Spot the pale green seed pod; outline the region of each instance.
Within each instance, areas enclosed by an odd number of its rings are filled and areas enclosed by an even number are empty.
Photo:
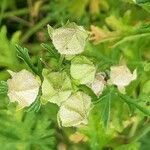
[[[71,81],[67,74],[65,73],[67,72],[50,72],[46,69],[44,69],[42,74],[43,74],[44,79],[42,85],[42,95],[41,99],[43,103],[45,103],[49,101],[49,102],[54,103],[58,105],[59,105],[67,99],[71,94],[72,87],[71,85]]]
[[[137,78],[137,74],[136,70],[133,71],[133,75],[126,65],[121,65],[123,66],[113,66],[111,67],[110,76],[110,83],[116,85],[118,87],[119,91],[123,92],[124,94],[125,90],[125,86],[129,85],[131,81],[135,80]]]
[[[81,26],[78,26],[74,23],[69,23],[64,26],[57,29],[53,29],[52,27],[48,25],[48,32],[52,40],[52,42],[53,44],[60,54],[69,55],[73,55],[82,53],[84,50],[86,42],[88,35],[87,31]]]
[[[10,100],[10,102],[18,102],[19,107],[22,108],[28,106],[29,106],[35,101],[38,94],[40,85],[40,81],[31,73],[28,71],[24,69],[17,73],[11,71],[7,71],[11,74],[12,78],[7,80],[8,88],[8,94],[7,94]]]
[[[60,109],[58,113],[58,122],[60,126],[68,127],[73,126],[77,127],[84,124],[84,125],[88,123],[88,115],[90,111],[91,105],[91,97],[82,92],[78,92],[76,93],[71,95],[60,107]]]
[[[83,56],[77,56],[79,57],[75,57],[71,62],[71,66],[70,71],[71,75],[74,79],[79,80],[77,81],[81,84],[89,84],[93,83],[96,71],[96,69],[94,65],[90,60]]]

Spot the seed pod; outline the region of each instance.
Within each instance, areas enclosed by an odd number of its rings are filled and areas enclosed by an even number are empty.
[[[115,85],[117,85],[118,89],[123,92],[125,92],[125,88],[124,87],[130,84],[130,82],[136,79],[137,78],[137,74],[135,69],[133,73],[133,75],[126,65],[122,65],[124,66],[113,66],[111,67],[110,76],[110,82]]]
[[[86,42],[87,36],[88,38],[88,33],[86,32],[82,26],[78,26],[74,23],[69,23],[64,26],[57,29],[53,29],[52,27],[48,25],[48,32],[52,40],[52,42],[53,44],[60,54],[71,55],[79,54],[83,52]]]
[[[43,103],[48,102],[48,101],[52,103],[54,103],[58,105],[59,105],[67,99],[71,94],[71,90],[72,88],[70,79],[67,75],[66,72],[50,72],[46,69],[44,69],[42,75],[43,73],[44,80],[42,84],[42,95],[41,99]]]
[[[19,107],[23,108],[24,107],[29,106],[35,101],[39,91],[40,84],[36,77],[31,73],[28,71],[24,69],[17,73],[10,71],[8,72],[11,74],[12,78],[7,80],[8,88],[8,96],[11,102],[13,102],[17,101],[19,105]]]
[[[87,124],[88,122],[87,118],[90,110],[91,104],[91,98],[89,96],[82,92],[78,92],[76,93],[71,95],[60,107],[60,109],[58,113],[58,122],[60,126],[68,127],[72,126],[76,126],[76,127],[82,124]]]
[[[94,93],[98,96],[101,94],[104,89],[105,85],[104,75],[103,77],[102,73],[97,73],[95,76],[95,78],[93,82],[90,86]]]
[[[77,81],[81,84],[89,84],[93,83],[95,75],[96,69],[94,65],[90,60],[83,56],[77,56],[79,57],[75,57],[71,62],[71,67],[70,69],[71,75],[74,79],[79,80]]]

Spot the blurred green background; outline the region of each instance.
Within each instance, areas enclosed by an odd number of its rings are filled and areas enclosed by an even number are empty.
[[[75,22],[79,25],[83,26],[91,33],[91,41],[87,43],[86,49],[84,55],[94,58],[98,64],[98,70],[107,70],[113,65],[123,62],[127,63],[131,70],[138,69],[138,80],[132,83],[127,89],[128,95],[135,97],[140,96],[142,100],[140,103],[143,107],[149,106],[150,92],[150,0],[63,0],[0,0],[0,80],[6,80],[10,77],[6,70],[10,69],[14,71],[18,71],[27,67],[17,56],[15,44],[19,44],[29,49],[29,53],[36,67],[39,56],[48,64],[53,63],[57,60],[50,59],[49,54],[41,47],[41,43],[46,43],[52,46],[47,30],[47,23],[56,28],[64,24],[68,21]],[[0,94],[0,150],[56,150],[116,150],[150,150],[150,122],[149,118],[140,112],[132,113],[132,109],[129,110],[129,107],[121,101],[112,96],[112,100],[111,113],[109,127],[107,130],[101,125],[101,112],[106,113],[102,105],[98,105],[93,109],[89,119],[88,127],[79,129],[73,128],[59,128],[57,122],[57,112],[58,108],[52,104],[43,105],[38,112],[16,111],[16,104],[11,104],[5,94]],[[83,134],[74,134],[78,131]],[[131,140],[126,140],[131,138]]]

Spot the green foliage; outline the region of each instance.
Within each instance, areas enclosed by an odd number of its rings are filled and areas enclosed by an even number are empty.
[[[139,109],[141,111],[146,115],[150,116],[150,111],[148,107],[149,106],[145,107],[145,108],[140,105],[135,101],[137,100],[132,99],[129,97],[119,93],[119,95],[126,103],[131,104],[135,107]]]
[[[115,150],[120,150],[124,149],[129,150],[139,150],[140,146],[140,143],[136,142],[137,143],[125,144],[127,145],[122,145],[116,148]]]
[[[88,119],[89,121],[87,125],[79,128],[64,128],[58,129],[57,118],[57,106],[47,103],[42,106],[41,101],[42,90],[40,90],[36,100],[30,107],[23,110],[16,110],[15,104],[10,104],[6,96],[8,88],[6,82],[0,81],[0,149],[9,150],[9,149],[18,150],[24,149],[28,150],[49,149],[57,149],[56,146],[63,144],[69,149],[73,149],[110,150],[110,149],[119,150],[123,149],[128,150],[147,150],[150,148],[149,141],[149,136],[150,96],[150,82],[149,78],[150,74],[150,22],[149,18],[150,8],[150,4],[149,0],[105,0],[101,1],[97,0],[84,0],[40,1],[35,1],[29,0],[27,5],[26,1],[14,0],[10,2],[3,0],[0,3],[0,21],[1,25],[5,25],[0,28],[0,80],[4,80],[8,79],[7,69],[15,71],[20,70],[24,67],[17,57],[17,52],[19,57],[25,62],[33,73],[40,77],[42,83],[44,79],[42,74],[43,68],[56,72],[65,71],[71,80],[72,92],[81,91],[92,97],[92,107]],[[95,39],[86,43],[85,51],[82,54],[82,58],[85,57],[94,64],[98,72],[104,72],[105,76],[105,81],[109,79],[111,66],[121,64],[127,64],[131,71],[137,68],[138,78],[126,87],[126,94],[119,93],[115,86],[106,86],[102,94],[98,98],[93,92],[89,85],[81,84],[80,81],[73,79],[70,73],[71,62],[73,62],[74,56],[68,56],[60,55],[50,40],[46,30],[46,25],[49,24],[55,28],[66,23],[68,19],[82,25],[93,34],[93,30],[89,27],[94,24],[100,31],[95,30],[96,37],[101,37],[96,41]],[[77,143],[70,142],[69,136],[73,134],[77,130],[89,138],[86,142],[81,141]],[[74,71],[79,77],[88,67],[82,68]],[[86,72],[82,79],[87,79],[89,74]],[[84,59],[81,59],[81,64],[83,64]],[[19,43],[25,46],[15,45]],[[20,29],[23,34],[21,36]]]
[[[0,28],[0,40],[1,38],[0,43],[0,67],[6,69],[4,68],[9,69],[11,69],[18,68],[19,64],[18,60],[16,56],[16,51],[14,45],[14,44],[19,42],[19,38],[21,33],[20,31],[15,32],[11,38],[10,41],[7,37],[7,28],[4,26]],[[3,71],[0,72],[0,79],[5,79],[6,77],[5,78],[6,74],[4,69]]]
[[[40,59],[38,61],[38,66],[37,67],[39,68],[35,68],[35,67],[32,62],[28,53],[28,49],[26,48],[22,48],[21,46],[17,45],[16,44],[16,48],[18,53],[18,57],[22,59],[30,68],[34,73],[40,76],[41,76],[42,72],[42,65]]]
[[[16,45],[17,50],[18,54],[18,57],[22,59],[32,70],[33,72],[37,74],[37,71],[34,67],[31,61],[30,57],[28,53],[28,49],[24,48],[20,47],[22,46]]]
[[[100,105],[97,105],[92,109],[91,114],[89,117],[89,122],[88,126],[80,129],[82,133],[86,134],[89,138],[89,149],[90,149],[94,150],[107,148],[108,147],[104,147],[109,143],[110,140],[111,142],[112,134],[112,133],[106,130],[105,129],[101,122],[100,121],[101,118],[100,113],[97,113],[97,109],[99,109]]]
[[[60,57],[60,56],[56,49],[54,48],[53,48],[47,44],[43,43],[41,45],[44,49],[48,51],[51,57],[55,57],[56,58]]]
[[[140,148],[141,150],[145,150],[149,149],[150,145],[149,141],[150,135],[150,131],[148,134],[143,137],[140,141],[141,143],[141,147]]]
[[[10,105],[8,109],[2,109],[0,113],[0,127],[0,147],[3,147],[4,150],[12,149],[17,150],[24,149],[28,150],[35,149],[53,149],[55,145],[54,131],[51,126],[51,122],[48,117],[44,115],[44,113],[41,114],[41,112],[37,113],[33,112],[28,112],[16,111],[14,106]]]
[[[4,94],[5,93],[6,94],[8,90],[7,83],[5,81],[1,81],[0,84],[0,94]]]
[[[137,3],[145,3],[149,2],[149,0],[136,0]]]
[[[150,2],[146,2],[148,3],[140,3],[140,6],[145,10],[150,13]]]
[[[0,50],[1,48],[1,54],[0,52],[1,56],[0,61],[0,65],[6,67],[4,66],[8,67],[6,66],[12,66],[12,65],[17,63],[18,62],[16,56],[16,50],[14,48],[14,43],[17,43],[19,40],[20,32],[16,32],[12,37],[10,41],[8,40],[6,34],[7,36],[7,30],[5,26],[3,26],[0,31],[0,37],[1,41],[0,42],[1,42],[0,46],[1,44]]]
[[[101,121],[106,129],[107,128],[108,128],[109,121],[111,112],[110,110],[111,106],[111,101],[113,96],[112,91],[111,89],[107,89],[109,90],[104,92],[106,92],[106,95],[105,95],[100,98],[101,102],[100,100],[101,104],[100,103],[101,112]]]

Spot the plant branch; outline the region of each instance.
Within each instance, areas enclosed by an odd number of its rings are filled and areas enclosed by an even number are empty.
[[[2,19],[11,17],[16,16],[20,16],[25,15],[30,13],[30,10],[28,8],[24,8],[22,9],[21,9],[13,11],[7,12],[3,14]],[[42,7],[41,8],[42,11],[46,11],[50,9],[51,8],[47,5]]]
[[[32,28],[27,31],[24,35],[21,40],[21,44],[22,43],[26,42],[29,38],[30,37],[36,32],[44,26],[51,20],[51,16],[49,15],[47,15],[47,16]]]
[[[119,97],[126,102],[126,103],[131,104],[141,111],[145,114],[149,116],[150,116],[150,111],[146,109],[138,104],[137,104],[136,100],[131,98],[126,95],[120,94],[122,93],[117,92]]]
[[[136,134],[130,138],[129,137],[128,143],[134,142],[138,140],[150,131],[150,123],[147,123],[146,126],[145,126],[139,130],[137,130]]]

